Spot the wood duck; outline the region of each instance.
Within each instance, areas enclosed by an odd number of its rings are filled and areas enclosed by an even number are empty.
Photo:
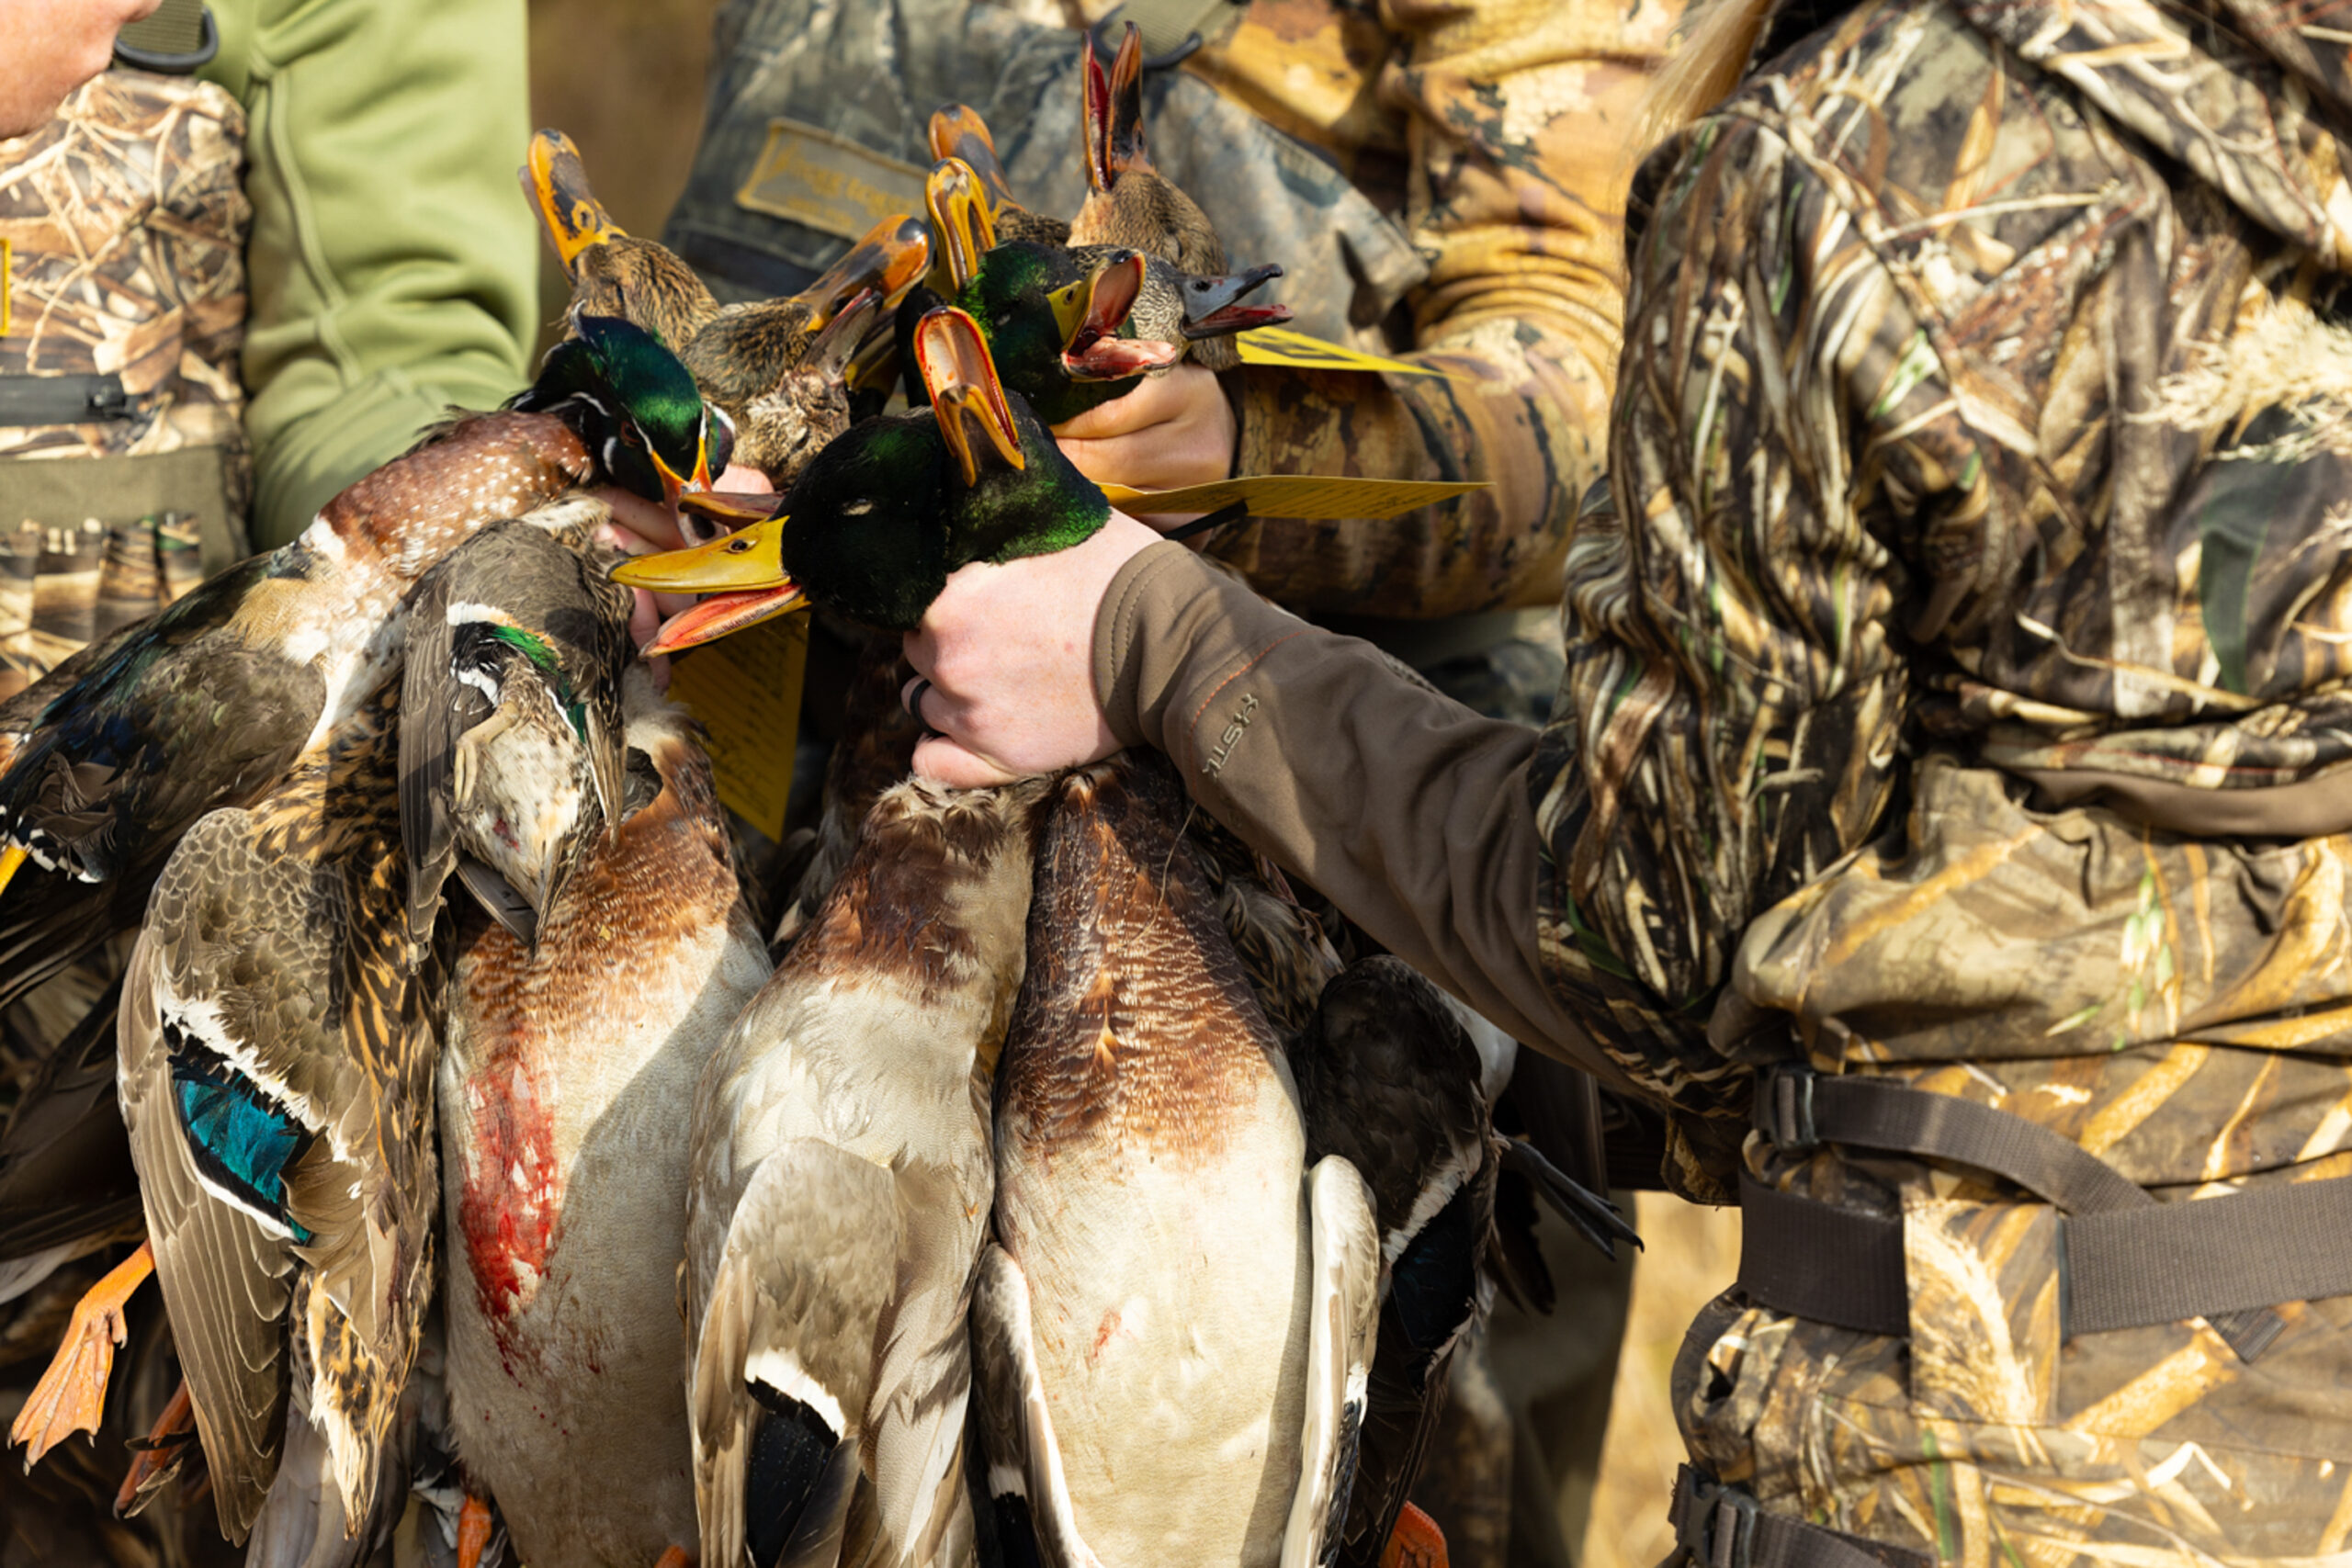
[[[505,412],[456,417],[418,446],[337,495],[297,540],[212,580],[158,614],[90,645],[0,709],[0,1002],[11,998],[141,919],[155,875],[183,832],[209,809],[252,804],[284,779],[299,756],[346,721],[390,673],[399,657],[404,598],[419,576],[458,543],[492,519],[523,516],[581,487],[616,479],[658,501],[709,470],[724,422],[697,399],[684,367],[645,332],[623,322],[583,320],[582,338],[552,354],[538,383]],[[7,880],[28,856],[47,874]]]
[[[962,1452],[970,1369],[965,1314],[990,1207],[989,1084],[1021,972],[1030,877],[1030,822],[1042,785],[955,793],[920,780],[889,789],[865,820],[854,852],[816,917],[711,1062],[694,1116],[684,1299],[694,1346],[690,1389],[703,1562],[832,1562],[858,1496],[876,1536],[865,1561],[941,1565],[970,1562],[974,1535]]]
[[[705,1064],[770,973],[760,933],[741,899],[710,768],[684,710],[655,696],[648,672],[631,668],[626,684],[628,766],[613,831],[584,834],[580,863],[538,907],[534,941],[479,917],[466,922],[437,1085],[448,1262],[448,1420],[469,1495],[494,1500],[523,1562],[653,1563],[665,1552],[692,1553],[696,1526],[677,1285],[687,1215],[688,1125]],[[581,729],[548,730],[569,757],[541,770],[574,780],[586,770]],[[584,583],[572,587],[574,615],[614,621]],[[628,650],[607,650],[614,675]]]

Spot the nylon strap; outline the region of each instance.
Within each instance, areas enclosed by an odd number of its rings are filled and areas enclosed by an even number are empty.
[[[1686,1463],[1679,1471],[1669,1509],[1678,1545],[1701,1568],[1931,1568],[1932,1560],[1926,1555],[1763,1510],[1757,1499],[1742,1487],[1725,1484]]]
[[[2155,1214],[2168,1209],[2119,1170],[2050,1128],[1994,1107],[1878,1077],[1816,1075],[1808,1069],[1782,1067],[1759,1086],[1756,1120],[1759,1131],[1778,1147],[1792,1154],[1826,1142],[1929,1156],[1988,1171],[2030,1192],[2073,1217],[2064,1229],[2069,1331],[2078,1332],[2207,1316],[2245,1360],[2255,1359],[2283,1326],[2268,1307],[2279,1302],[2307,1299],[2309,1292],[2248,1297],[2218,1273],[2195,1275],[2213,1288],[2185,1292],[2176,1287],[2185,1279],[2177,1256],[2148,1257],[2143,1267],[2165,1276],[2134,1292],[2127,1236],[2188,1235],[2185,1222],[2155,1220],[2137,1229],[2111,1224],[2123,1213]],[[2095,1215],[2101,1220],[2087,1235],[2096,1258],[2086,1280],[2082,1271],[2086,1237],[2080,1223]],[[2150,1316],[2119,1318],[2157,1303],[2203,1303]],[[2352,1280],[2351,1247],[2333,1277]],[[2267,1280],[2288,1277],[2274,1270],[2230,1278]]]

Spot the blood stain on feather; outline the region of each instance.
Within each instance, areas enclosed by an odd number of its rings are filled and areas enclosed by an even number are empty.
[[[503,1358],[508,1351],[503,1326],[513,1314],[528,1305],[543,1274],[561,1207],[563,1179],[556,1158],[553,1116],[521,1042],[511,1035],[500,1041],[483,1068],[465,1085],[479,1142],[465,1173],[459,1215],[481,1307],[500,1340]]]

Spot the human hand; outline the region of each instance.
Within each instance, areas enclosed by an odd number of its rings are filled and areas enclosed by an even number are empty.
[[[1106,525],[1079,547],[998,565],[978,561],[951,574],[917,630],[905,638],[906,654],[919,677],[908,686],[905,701],[932,731],[913,752],[914,772],[954,787],[978,787],[1094,761],[1119,749],[1094,694],[1091,655],[1096,615],[1114,577],[1135,554],[1159,541],[1156,531],[1115,510]]]
[[[1238,424],[1216,374],[1188,362],[1161,376],[1147,376],[1131,390],[1054,428],[1058,445],[1074,467],[1096,483],[1116,483],[1137,489],[1175,489],[1226,479],[1232,472],[1238,444]],[[1191,519],[1186,513],[1142,519],[1165,531]]]
[[[678,549],[718,536],[716,525],[704,518],[683,518],[675,506],[656,502],[616,486],[605,486],[590,492],[610,508],[611,521],[599,532],[600,542],[630,557]],[[695,595],[656,593],[633,589],[634,602],[628,628],[632,645],[640,648],[652,641],[662,621],[695,604]],[[714,491],[756,494],[772,489],[766,475],[754,468],[731,464],[713,483]],[[658,657],[650,662],[658,687],[667,689],[668,660]]]

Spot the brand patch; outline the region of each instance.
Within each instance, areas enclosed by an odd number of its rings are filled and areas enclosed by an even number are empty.
[[[1216,775],[1228,760],[1235,745],[1250,727],[1260,705],[1259,700],[1253,694],[1245,694],[1203,765],[1203,772],[1211,775]]]
[[[780,117],[770,120],[767,141],[748,178],[735,195],[740,206],[844,238],[858,240],[887,216],[924,211],[924,170],[876,153],[858,143],[812,126]]]

